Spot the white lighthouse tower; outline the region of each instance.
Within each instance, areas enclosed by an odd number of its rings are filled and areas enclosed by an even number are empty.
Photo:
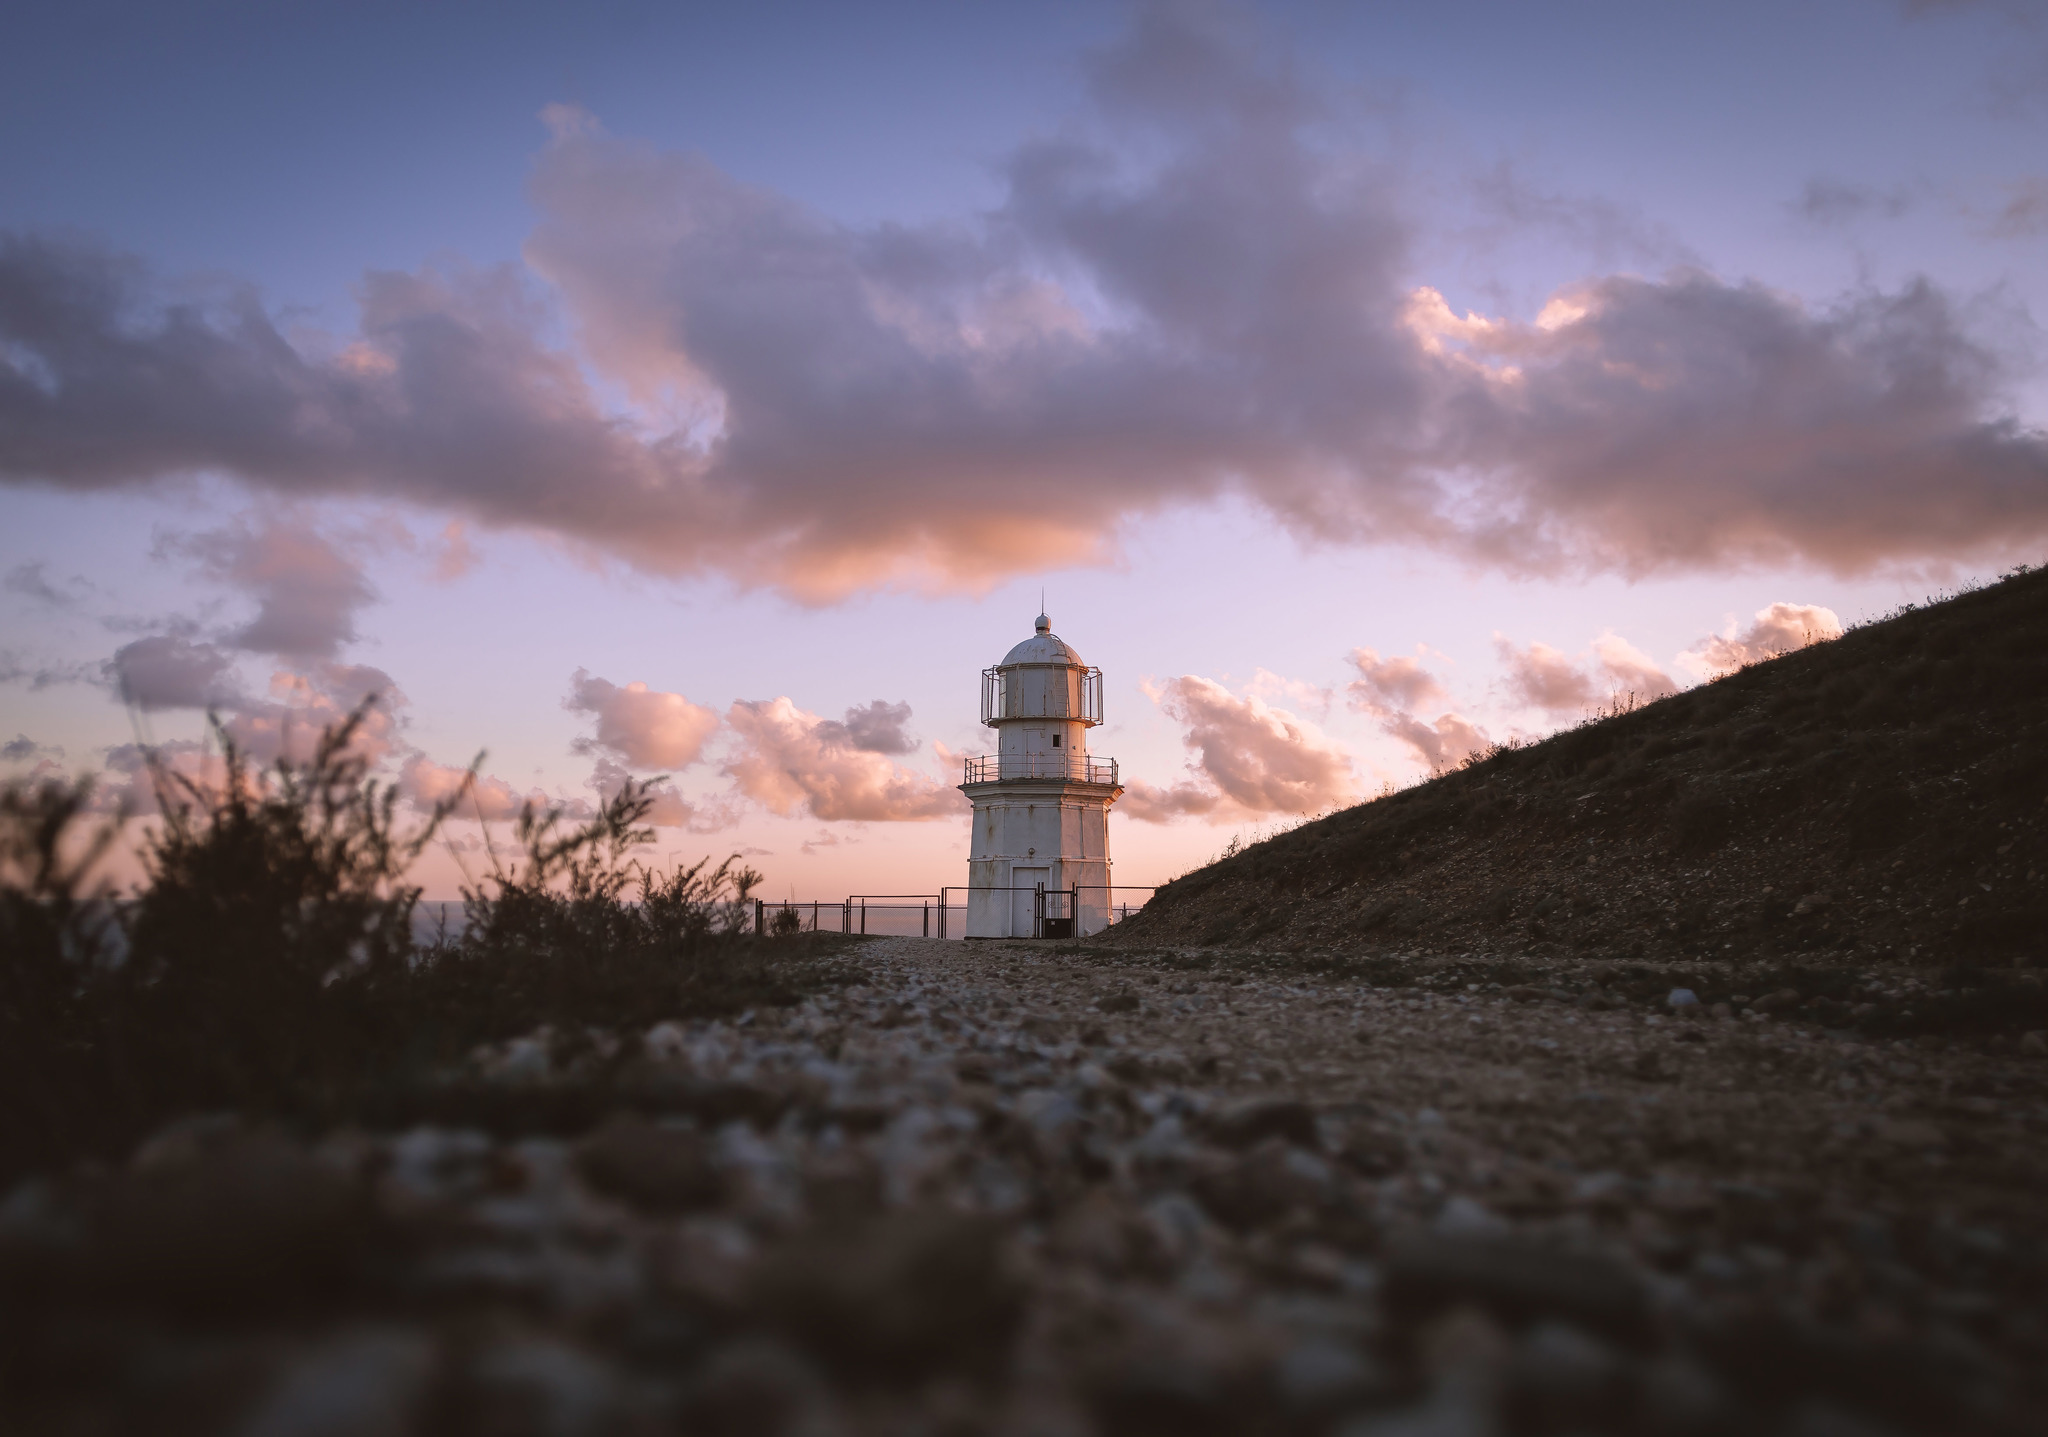
[[[1108,926],[1111,875],[1107,822],[1108,809],[1121,794],[1116,761],[1089,755],[1086,731],[1102,722],[1101,676],[1050,630],[1049,617],[1039,615],[1033,636],[1016,645],[1000,664],[982,672],[981,721],[998,731],[996,754],[967,759],[962,790],[973,804],[967,937],[978,938],[1083,936]]]

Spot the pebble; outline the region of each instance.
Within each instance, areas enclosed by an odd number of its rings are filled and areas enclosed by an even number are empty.
[[[573,1071],[492,1082],[493,1101],[439,1125],[303,1139],[216,1113],[165,1129],[122,1166],[35,1178],[0,1201],[0,1311],[52,1312],[54,1320],[10,1327],[35,1399],[61,1405],[73,1430],[120,1430],[126,1392],[187,1372],[156,1426],[273,1433],[425,1432],[452,1411],[468,1430],[514,1433],[1153,1432],[1451,1433],[1785,1431],[1870,1418],[1868,1391],[1898,1395],[1878,1416],[1903,1431],[1939,1432],[1963,1403],[2027,1431],[2025,1274],[2041,1236],[2026,1218],[2037,1063],[1931,1050],[1682,1021],[1699,1002],[1649,1006],[1623,968],[1555,972],[1524,1002],[1461,971],[1443,993],[1328,976],[1130,966],[1106,987],[1081,959],[1026,945],[959,946],[888,940],[855,951],[868,978],[752,1021],[657,1023],[624,1058],[631,1100],[579,1124],[536,1097],[579,1092]],[[1609,988],[1638,1006],[1639,1023],[1591,998]]]

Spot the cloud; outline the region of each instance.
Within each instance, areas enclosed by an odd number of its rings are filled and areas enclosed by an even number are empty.
[[[31,739],[24,734],[18,734],[15,738],[0,745],[0,761],[12,763],[25,763],[38,760],[61,759],[66,751],[61,745],[46,745]]]
[[[1507,691],[1512,702],[1554,713],[1588,710],[1598,699],[1591,681],[1574,660],[1560,650],[1540,642],[1532,642],[1526,650],[1517,649],[1507,638],[1496,634],[1495,645],[1505,672]]]
[[[0,684],[26,681],[31,690],[39,691],[61,684],[90,683],[108,678],[106,664],[74,663],[35,660],[13,649],[0,649]]]
[[[1594,641],[1593,650],[1599,669],[1614,691],[1633,694],[1639,701],[1660,698],[1676,692],[1678,686],[1657,663],[1611,630]]]
[[[681,694],[654,690],[639,680],[621,687],[579,668],[572,677],[570,695],[563,701],[566,710],[591,714],[597,719],[596,737],[576,739],[571,749],[579,753],[607,752],[635,768],[677,770],[699,761],[705,744],[720,724],[716,711],[693,703]]]
[[[1194,777],[1164,788],[1138,781],[1129,782],[1122,806],[1134,818],[1155,823],[1192,815],[1221,820],[1273,813],[1314,813],[1353,802],[1357,798],[1349,756],[1313,724],[1285,710],[1272,707],[1256,694],[1238,696],[1208,679],[1190,675],[1172,679],[1159,687],[1156,698],[1162,710],[1185,727],[1184,742],[1194,755]]]
[[[1907,213],[1915,204],[1915,195],[1905,186],[1895,186],[1883,189],[1817,177],[1808,180],[1792,209],[1800,218],[1819,226],[1843,226],[1868,218],[1896,219]]]
[[[62,582],[50,580],[47,563],[39,561],[14,566],[6,574],[0,585],[10,592],[18,593],[53,607],[71,607],[93,588],[89,582],[77,576]]]
[[[656,782],[645,790],[652,803],[645,821],[659,828],[675,828],[697,833],[714,833],[734,826],[742,817],[740,805],[727,795],[704,804],[694,803],[684,797],[673,783]],[[611,759],[599,757],[588,785],[606,802],[613,798],[631,775],[627,768]]]
[[[182,708],[204,709],[225,707],[241,701],[232,657],[213,644],[169,635],[153,635],[122,645],[104,667],[122,701],[145,711]]]
[[[1384,731],[1409,746],[1433,773],[1454,767],[1469,754],[1485,750],[1490,740],[1484,730],[1455,712],[1448,712],[1429,723],[1407,713],[1390,714],[1383,722]]]
[[[468,768],[437,763],[418,751],[408,756],[401,769],[398,782],[401,795],[416,809],[429,810],[456,797],[470,776]],[[452,812],[456,820],[473,819],[489,822],[515,819],[528,801],[544,811],[550,801],[538,789],[522,795],[503,779],[478,773],[468,793]]]
[[[740,741],[740,748],[725,768],[741,792],[784,817],[803,811],[820,820],[906,821],[958,816],[967,807],[965,798],[955,789],[893,764],[883,753],[857,746],[851,725],[829,721],[796,707],[786,696],[764,701],[738,701],[730,707],[725,720]]]
[[[1962,306],[1925,280],[1820,305],[1697,270],[1593,279],[1556,294],[1536,318],[1457,316],[1425,280],[1397,161],[1344,144],[1351,113],[1238,23],[1199,7],[1149,6],[1086,70],[1086,111],[1001,162],[999,202],[953,223],[846,225],[727,174],[707,159],[613,137],[582,112],[557,108],[530,186],[540,220],[524,251],[527,268],[367,274],[354,334],[294,343],[252,291],[168,291],[133,260],[46,236],[0,237],[0,479],[90,490],[218,471],[268,493],[401,498],[469,524],[537,530],[662,573],[717,571],[818,602],[881,584],[980,590],[1059,552],[1080,563],[1110,559],[1125,526],[1162,509],[1239,494],[1316,540],[1418,544],[1508,572],[1667,571],[1798,562],[1838,571],[2031,549],[2048,530],[2048,436],[2014,415],[2015,364],[1975,335]]]
[[[917,743],[904,729],[913,712],[908,702],[890,703],[876,699],[865,707],[855,707],[847,709],[843,722],[821,721],[817,730],[821,740],[876,753],[905,754],[915,750]]]
[[[1468,753],[1485,747],[1489,741],[1484,731],[1454,711],[1447,711],[1433,721],[1425,721],[1413,712],[1416,708],[1450,702],[1447,689],[1415,659],[1404,656],[1384,659],[1371,648],[1358,648],[1349,656],[1362,677],[1348,686],[1351,706],[1379,718],[1381,730],[1409,747],[1434,772],[1454,765]]]
[[[1758,610],[1749,628],[1740,630],[1731,623],[1726,634],[1707,637],[1681,657],[1680,663],[1703,679],[1840,636],[1845,629],[1835,611],[1821,606],[1796,604],[1780,601]]]
[[[228,690],[213,702],[203,682],[218,652],[193,657],[175,649],[186,641],[159,637],[124,646],[109,665],[129,700],[141,708],[206,707],[213,710],[241,758],[261,771],[281,759],[302,764],[315,753],[324,731],[345,719],[366,697],[379,695],[356,729],[347,752],[373,768],[399,750],[405,699],[389,676],[376,668],[327,663],[273,672],[265,697]],[[95,797],[95,806],[105,812],[154,814],[159,808],[147,756],[154,751],[168,773],[189,779],[205,790],[217,790],[225,778],[224,762],[210,740],[117,745],[107,751],[104,766],[109,781]],[[432,780],[408,765],[400,773],[400,794],[416,804],[432,789]]]
[[[153,753],[165,776],[172,780],[171,790],[174,800],[181,796],[175,781],[181,777],[204,793],[218,792],[225,781],[225,768],[219,755],[207,745],[197,741],[177,740],[151,746],[136,744],[117,745],[107,750],[104,762],[107,780],[93,792],[93,807],[100,812],[131,816],[147,816],[161,812],[156,779],[149,762]]]
[[[1383,658],[1372,648],[1355,648],[1349,657],[1361,677],[1347,686],[1352,706],[1376,712],[1391,708],[1406,710],[1429,704],[1448,701],[1448,694],[1439,681],[1422,667],[1418,659],[1405,656]]]
[[[231,702],[222,725],[242,753],[263,765],[281,758],[300,763],[312,756],[324,731],[344,720],[364,700],[376,694],[378,701],[369,707],[350,744],[350,752],[374,765],[397,751],[406,698],[389,675],[372,666],[325,663],[277,671],[270,676],[267,699],[240,697]]]
[[[1631,575],[1745,562],[1805,560],[1839,570],[2017,542],[2048,520],[2048,435],[1990,411],[2005,375],[1997,357],[1969,337],[1952,302],[1924,281],[1894,294],[1863,293],[1821,312],[1758,285],[1734,285],[1695,272],[1660,281],[1604,279],[1558,295],[1534,324],[1496,321],[1444,339],[1446,363],[1466,365],[1465,426],[1457,441],[1502,512],[1465,530],[1464,541],[1508,565],[1601,567]]]
[[[451,582],[466,575],[475,568],[480,561],[471,542],[467,526],[460,520],[450,520],[441,532],[433,572],[435,579],[442,582]]]
[[[1652,659],[1611,630],[1595,640],[1577,659],[1550,645],[1535,641],[1523,650],[1503,635],[1495,634],[1495,647],[1502,666],[1506,691],[1511,702],[1555,715],[1589,712],[1612,696],[1628,693],[1645,702],[1677,691],[1677,683]]]
[[[198,559],[207,576],[255,595],[259,605],[255,619],[225,637],[224,642],[235,648],[299,659],[332,659],[343,645],[355,639],[354,613],[375,597],[359,565],[328,539],[305,524],[267,516],[252,524],[245,520],[214,531],[175,538],[166,547]]]

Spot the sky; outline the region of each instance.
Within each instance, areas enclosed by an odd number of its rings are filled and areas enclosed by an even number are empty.
[[[84,2],[19,16],[0,55],[0,775],[93,774],[101,806],[149,820],[145,751],[204,775],[209,711],[258,759],[296,753],[368,692],[382,695],[359,748],[424,813],[482,752],[474,799],[418,873],[430,897],[452,897],[527,800],[584,812],[632,776],[657,785],[658,861],[741,854],[776,898],[929,891],[966,882],[961,758],[989,749],[976,680],[1048,610],[1055,630],[1105,675],[1106,720],[1090,747],[1122,764],[1111,842],[1119,883],[1156,885],[1241,841],[1414,782],[1490,744],[1535,737],[2043,558],[2048,549],[2048,4],[1828,0],[1786,5],[1443,4],[117,4]]]

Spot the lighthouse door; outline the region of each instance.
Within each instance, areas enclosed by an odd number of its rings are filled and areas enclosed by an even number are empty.
[[[1034,924],[1036,889],[1049,881],[1050,867],[1019,867],[1012,868],[1011,914],[1010,937],[1031,938],[1036,936]]]

